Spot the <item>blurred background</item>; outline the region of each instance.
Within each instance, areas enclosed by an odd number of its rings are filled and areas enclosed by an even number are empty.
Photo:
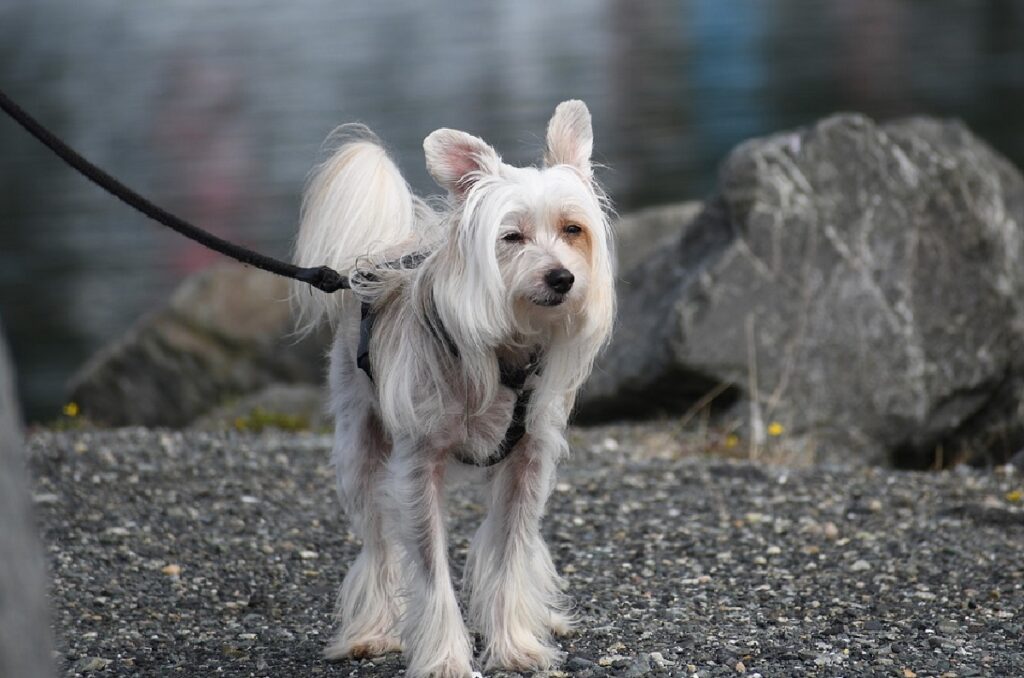
[[[691,1],[573,0],[560,2],[447,0],[427,3],[399,0],[354,3],[169,0],[144,4],[117,0],[5,0],[0,5],[0,87],[95,162],[158,203],[214,232],[279,257],[288,255],[301,188],[324,137],[339,123],[361,120],[383,137],[418,192],[434,190],[423,167],[421,139],[438,126],[461,128],[488,139],[511,163],[529,163],[538,157],[547,119],[559,100],[581,97],[595,116],[596,158],[609,168],[600,174],[620,211],[702,197],[714,184],[716,165],[735,144],[753,136],[805,124],[836,110],[856,110],[881,119],[916,113],[958,117],[1020,167],[1024,163],[1024,4],[1013,0],[900,2],[883,0]],[[45,420],[58,414],[67,378],[87,357],[161,302],[182,278],[216,260],[214,255],[147,221],[78,177],[7,119],[0,120],[0,311],[19,371],[19,390],[29,420]]]

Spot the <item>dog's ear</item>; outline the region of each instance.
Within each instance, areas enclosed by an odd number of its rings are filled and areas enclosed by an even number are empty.
[[[497,173],[500,163],[500,159],[495,150],[481,139],[464,132],[448,129],[439,129],[428,135],[424,141],[424,147],[427,169],[438,185],[450,191],[458,197],[462,198],[483,175]]]
[[[580,170],[585,177],[589,178],[592,174],[590,159],[593,147],[593,137],[590,111],[585,104],[578,100],[569,100],[558,105],[549,123],[547,133],[547,148],[545,156],[545,162],[547,166],[562,164],[570,165]]]

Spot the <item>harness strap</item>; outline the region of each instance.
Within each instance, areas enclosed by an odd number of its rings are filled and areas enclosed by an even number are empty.
[[[517,443],[526,435],[526,416],[532,394],[532,389],[524,389],[517,392],[517,398],[514,405],[512,417],[508,428],[503,439],[494,453],[482,460],[464,455],[460,450],[452,453],[456,460],[463,464],[485,468],[498,464],[509,456]]]
[[[467,456],[457,451],[452,454],[459,463],[480,467],[490,467],[506,459],[511,453],[515,446],[526,434],[526,417],[533,390],[525,388],[525,384],[529,377],[539,372],[540,356],[534,351],[526,365],[513,367],[500,359],[498,364],[501,384],[515,392],[516,397],[510,422],[503,439],[494,453],[482,460]],[[360,332],[356,358],[357,367],[363,370],[372,382],[374,378],[370,357],[369,345],[373,330],[376,313],[370,303],[364,301],[361,306]],[[443,326],[431,324],[431,328],[439,342],[447,347],[454,357],[459,356],[452,340]]]

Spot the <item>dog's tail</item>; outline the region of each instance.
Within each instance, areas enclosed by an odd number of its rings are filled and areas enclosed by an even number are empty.
[[[372,133],[362,125],[345,125],[334,131],[327,142],[333,148],[328,159],[312,171],[302,200],[300,224],[294,255],[295,264],[302,266],[326,265],[344,274],[350,273],[362,259],[382,257],[387,250],[412,239],[418,210],[424,209],[423,203],[415,197],[397,167]],[[326,294],[301,283],[294,286],[292,297],[297,313],[297,324],[300,332],[308,332],[325,318],[335,324],[340,312],[343,293]]]

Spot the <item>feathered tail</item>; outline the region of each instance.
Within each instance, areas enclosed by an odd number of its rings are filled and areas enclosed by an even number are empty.
[[[418,213],[426,207],[414,196],[399,170],[372,133],[362,125],[346,125],[335,131],[327,141],[336,147],[326,161],[313,170],[303,197],[299,230],[293,262],[301,266],[326,265],[344,274],[349,273],[361,259],[373,259],[399,244],[412,240]],[[297,313],[299,332],[308,332],[326,317],[333,325],[339,315],[343,293],[326,294],[301,283],[295,283],[292,296]]]

